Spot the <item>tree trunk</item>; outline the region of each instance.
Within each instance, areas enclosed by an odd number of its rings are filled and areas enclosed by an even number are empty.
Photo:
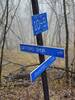
[[[73,19],[74,25],[74,59],[75,57],[75,9],[74,0],[72,0],[72,4],[73,12],[73,18],[74,20]],[[74,66],[73,70],[75,73],[75,58],[73,64],[74,62]]]
[[[68,59],[68,55],[69,43],[69,33],[67,20],[66,9],[66,7],[65,0],[63,0],[63,7],[64,13],[65,25],[66,37],[66,41],[65,54],[65,64],[66,68],[65,66],[66,74],[66,83],[70,82],[69,81],[69,68]]]
[[[3,56],[4,49],[6,37],[7,30],[8,20],[8,4],[9,0],[6,0],[6,7],[7,5],[6,10],[6,23],[4,29],[3,38],[3,42],[1,50],[1,54],[0,67],[0,86],[1,84],[1,78],[2,68]]]

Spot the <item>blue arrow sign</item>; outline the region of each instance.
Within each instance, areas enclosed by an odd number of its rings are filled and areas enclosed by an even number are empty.
[[[52,64],[56,59],[55,57],[50,57],[41,64],[34,70],[30,73],[30,78],[32,82],[36,80],[36,78],[38,78],[48,67],[48,66]]]
[[[26,52],[34,53],[44,55],[51,55],[51,56],[64,58],[64,48],[53,48],[42,46],[38,46],[25,44],[20,44],[20,50]]]
[[[47,30],[48,30],[48,25],[47,18],[47,14],[45,13],[41,13],[43,14],[39,14],[32,16],[32,21],[33,31],[34,35],[40,34],[41,33]]]

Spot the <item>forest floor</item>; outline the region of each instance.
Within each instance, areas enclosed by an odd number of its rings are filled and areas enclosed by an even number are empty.
[[[32,65],[38,63],[39,63],[38,58],[38,56],[36,55],[29,54],[25,53],[21,53],[16,51],[5,51],[4,56],[3,66],[2,73],[2,86],[0,88],[0,100],[44,100],[43,91],[42,86],[41,77],[40,77],[34,82],[33,83],[28,80],[21,80],[23,79],[19,80],[14,81],[16,82],[6,80],[5,78],[4,80],[4,76],[8,76],[10,72],[14,74],[19,73],[20,70],[19,70],[22,66],[23,65]],[[69,79],[69,84],[66,83],[65,72],[61,70],[58,70],[53,67],[54,68],[48,69],[47,70],[47,74],[48,80],[49,92],[50,100],[75,100],[75,87],[73,86],[72,85],[72,81],[73,80]],[[60,61],[59,59],[53,64],[59,67],[64,67],[64,60],[61,59]],[[31,66],[29,67],[24,67],[26,73],[30,73],[33,69],[36,69],[34,68],[38,66]]]

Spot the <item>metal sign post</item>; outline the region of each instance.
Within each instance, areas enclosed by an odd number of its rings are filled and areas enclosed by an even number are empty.
[[[48,88],[47,75],[45,70],[42,75],[41,74],[43,87],[44,95],[44,100],[49,100],[49,92]],[[32,5],[33,15],[39,14],[38,0],[31,0]],[[42,34],[38,34],[36,35],[37,45],[43,45],[43,43]],[[39,54],[39,58],[40,64],[44,61],[45,61],[45,59],[44,55]]]

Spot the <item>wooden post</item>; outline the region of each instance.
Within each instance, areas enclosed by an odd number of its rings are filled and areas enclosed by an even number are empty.
[[[47,74],[45,70],[42,75],[41,75],[43,87],[44,95],[44,100],[49,100],[49,92],[48,87]],[[31,0],[32,5],[33,15],[39,14],[39,11],[38,0]],[[37,45],[43,45],[42,33],[41,35],[41,33],[37,35],[36,34]],[[45,60],[45,57],[44,56],[39,54],[39,58],[40,64]]]

